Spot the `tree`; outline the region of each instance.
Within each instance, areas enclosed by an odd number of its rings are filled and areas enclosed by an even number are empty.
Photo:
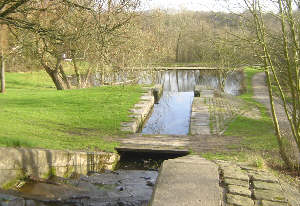
[[[1,88],[0,92],[3,93],[5,93],[5,64],[8,47],[7,32],[8,34],[7,26],[5,25],[0,25],[0,50],[1,48],[0,55],[0,65],[1,71],[0,69],[1,83]]]
[[[254,43],[260,47],[260,58],[263,64],[265,74],[267,78],[267,82],[272,116],[281,157],[289,168],[299,168],[300,164],[298,157],[299,157],[300,143],[300,80],[299,74],[300,42],[298,38],[300,34],[298,29],[299,25],[296,14],[293,11],[293,3],[300,7],[299,1],[287,0],[277,0],[272,2],[276,4],[278,9],[278,13],[275,18],[278,22],[280,33],[276,33],[273,29],[267,26],[266,21],[266,14],[263,10],[262,3],[260,0],[243,0],[248,9],[252,17],[255,30],[256,40]],[[285,144],[285,138],[282,132],[282,128],[278,120],[274,103],[274,95],[277,91],[284,108],[286,117],[288,121],[293,142],[297,149],[294,159],[287,154],[288,149]],[[290,101],[287,99],[291,96]],[[275,88],[271,85],[275,84]]]
[[[104,57],[104,52],[108,46],[122,35],[121,28],[131,20],[132,14],[139,2],[138,0],[104,0],[96,1],[92,0],[78,1],[61,0],[57,1],[21,1],[5,1],[0,7],[4,10],[0,12],[0,23],[8,25],[14,33],[22,49],[23,54],[36,59],[50,77],[58,90],[69,89],[71,86],[66,72],[63,66],[63,54],[69,53],[73,59],[73,68],[76,75],[78,87],[81,87],[81,77],[77,61],[78,55],[84,61],[91,60],[91,55],[100,62]],[[89,73],[90,69],[86,72]]]

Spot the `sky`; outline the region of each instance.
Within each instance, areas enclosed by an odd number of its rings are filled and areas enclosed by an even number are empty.
[[[142,0],[142,8],[146,10],[149,9],[158,9],[156,8],[164,9],[181,10],[183,9],[197,11],[212,11],[219,12],[217,11],[229,12],[227,11],[238,12],[243,11],[243,9],[240,4],[241,0],[226,0],[230,2],[229,4],[227,3],[223,0]],[[269,3],[265,3],[264,9],[268,10],[277,10]],[[262,2],[267,2],[267,0],[262,0]]]
[[[223,10],[224,5],[220,5],[223,3],[217,3],[213,0],[143,0],[143,2],[142,6],[146,8],[152,8],[169,9],[182,10],[180,9],[195,10],[209,11],[214,10]]]

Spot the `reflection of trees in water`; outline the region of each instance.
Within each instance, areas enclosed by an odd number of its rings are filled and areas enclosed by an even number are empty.
[[[189,92],[193,91],[195,84],[195,72],[191,70],[192,71],[182,70],[170,70],[168,71],[159,71],[157,76],[159,77],[156,82],[156,83],[161,84],[164,86],[164,91],[179,92]]]
[[[152,79],[153,83],[158,83],[164,85],[164,92],[162,97],[160,100],[159,105],[155,105],[153,114],[148,121],[142,133],[153,134],[174,134],[174,130],[178,134],[186,129],[188,134],[190,113],[186,107],[190,108],[193,100],[193,92],[190,96],[181,92],[192,92],[196,84],[218,89],[219,85],[219,79],[217,71],[183,70],[171,70],[167,71],[159,71],[155,73],[156,79]],[[242,89],[243,75],[241,72],[233,72],[228,74],[225,80],[225,91],[231,94],[236,94],[236,91]],[[177,119],[172,119],[173,115],[172,112]],[[183,100],[183,103],[178,103]],[[183,121],[178,122],[179,119]]]
[[[119,71],[114,73],[108,74],[103,78],[101,73],[97,73],[92,77],[94,86],[98,86],[102,84],[102,82],[124,82],[133,81],[130,83],[147,84],[162,84],[164,87],[164,91],[181,92],[189,92],[193,91],[196,84],[216,89],[220,89],[220,82],[218,81],[223,81],[225,79],[220,79],[220,76],[217,71],[186,70],[177,70],[155,71],[153,70],[145,71],[127,70],[125,71]],[[239,91],[243,89],[243,73],[240,71],[229,72],[226,76],[224,91],[230,94],[235,94]]]
[[[227,77],[225,84],[225,92],[230,94],[237,95],[241,94],[244,88],[243,89],[243,85],[244,77],[243,72],[239,71],[235,71],[237,72],[231,72]]]

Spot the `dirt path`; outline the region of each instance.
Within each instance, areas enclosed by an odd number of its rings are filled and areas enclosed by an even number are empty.
[[[270,108],[270,104],[269,100],[268,91],[267,87],[265,83],[265,75],[262,71],[261,73],[258,73],[253,77],[252,82],[253,90],[254,94],[253,99],[263,104],[268,110],[271,116]],[[290,130],[288,120],[285,114],[284,108],[278,99],[275,99],[275,105],[276,115],[277,115],[280,127],[283,132],[290,132]]]
[[[253,90],[254,94],[253,98],[257,101],[263,104],[268,110],[271,116],[270,107],[270,106],[267,87],[265,83],[265,75],[262,71],[261,73],[258,73],[253,77],[252,82]],[[275,98],[275,107],[276,113],[280,127],[281,132],[283,136],[292,137],[292,135],[288,120],[285,113],[284,108],[279,98]],[[294,146],[294,151],[297,151],[297,148],[296,144],[294,140],[290,140]],[[296,158],[298,158],[298,162],[300,162],[300,155],[299,151],[297,156],[296,154]],[[293,153],[297,154],[297,152]]]
[[[268,90],[265,81],[265,74],[262,72],[260,73],[255,74],[252,80],[252,85],[254,94],[253,99],[263,104],[268,110],[271,116],[270,109],[270,104],[268,94]],[[276,99],[275,102],[275,107],[276,113],[281,130],[283,134],[283,135],[289,133],[290,133],[291,136],[291,131],[289,127],[288,120],[285,113],[284,108],[278,99]],[[295,187],[293,187],[285,182],[281,181],[281,185],[285,192],[286,196],[289,200],[292,205],[300,205],[300,195],[299,191],[300,190]],[[299,160],[300,158],[300,154],[298,156]]]

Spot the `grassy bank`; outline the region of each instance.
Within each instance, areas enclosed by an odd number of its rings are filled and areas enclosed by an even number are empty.
[[[272,155],[277,153],[278,147],[274,133],[274,129],[272,121],[265,107],[261,104],[257,102],[253,99],[252,78],[256,73],[261,71],[255,69],[247,68],[245,70],[245,74],[247,90],[243,95],[239,96],[244,102],[246,102],[245,106],[244,111],[251,111],[254,107],[258,109],[260,114],[260,118],[253,118],[240,115],[234,120],[230,122],[226,131],[224,134],[226,136],[235,136],[241,139],[240,145],[229,145],[228,147],[232,148],[236,148],[236,152],[214,153],[204,154],[205,157],[212,159],[221,159],[243,161],[247,161],[253,159],[258,159],[271,157]]]
[[[124,86],[104,87],[75,90],[58,91],[54,88],[52,83],[44,73],[7,73],[7,94],[0,94],[0,146],[19,146],[58,149],[98,149],[112,152],[117,143],[110,140],[115,136],[124,134],[120,130],[120,122],[128,120],[128,110],[139,100],[142,90],[139,86]]]

